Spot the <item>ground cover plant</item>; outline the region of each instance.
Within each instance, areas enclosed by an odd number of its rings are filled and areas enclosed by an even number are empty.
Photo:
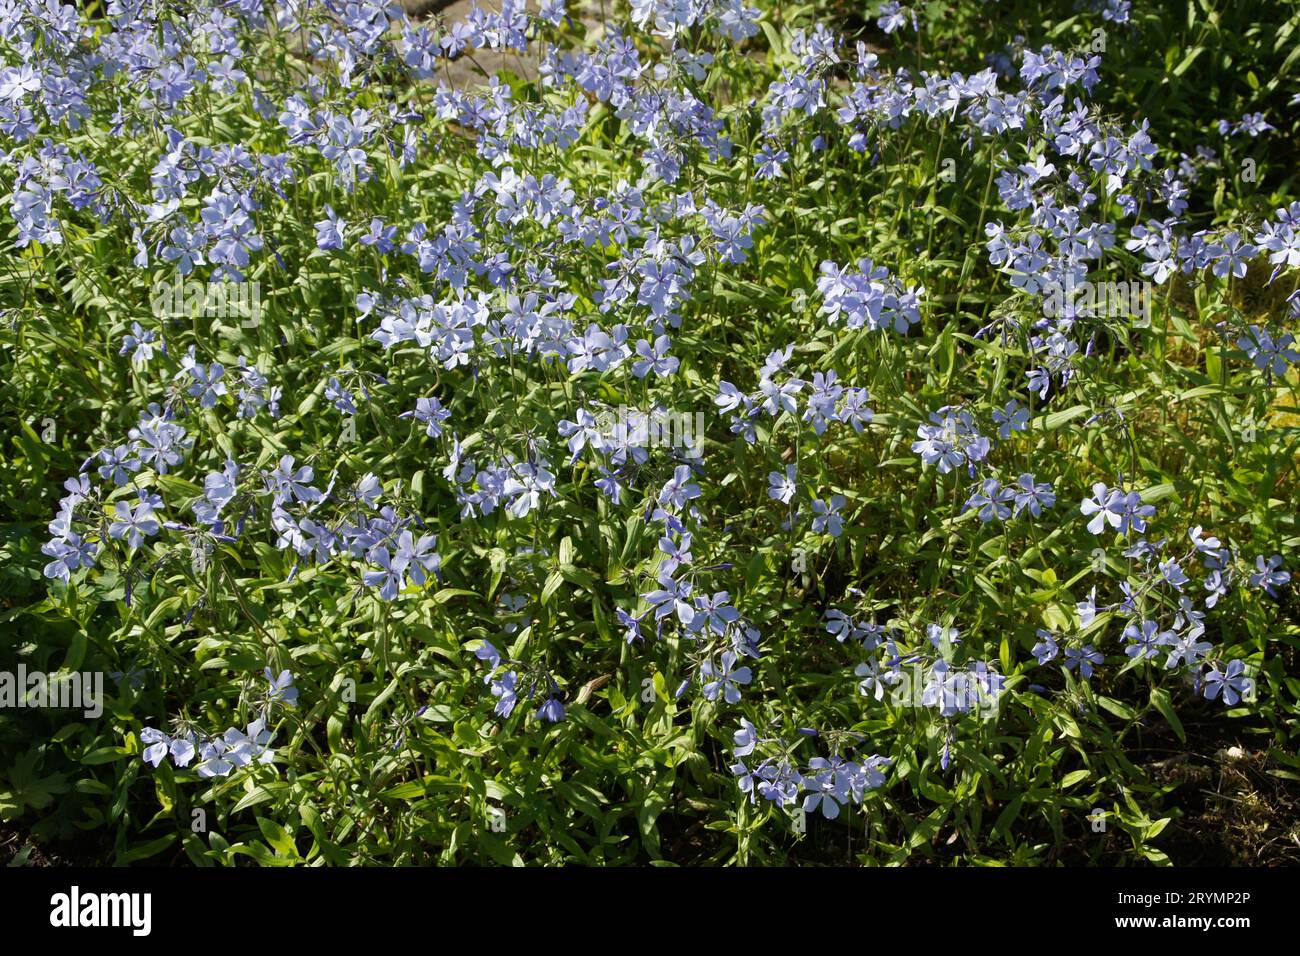
[[[78,8],[52,0],[0,0],[0,403],[0,841],[11,864],[67,861],[185,865],[1281,863],[1300,856],[1296,597],[1300,213],[1296,163],[1300,23],[1290,3],[772,3],[760,0],[541,1],[411,15],[379,0],[111,0]]]

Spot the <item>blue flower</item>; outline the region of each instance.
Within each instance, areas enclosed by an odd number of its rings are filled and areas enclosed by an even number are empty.
[[[716,592],[711,598],[705,597],[695,597],[696,611],[690,623],[690,630],[694,632],[702,629],[707,626],[717,635],[725,635],[728,627],[740,619],[740,613],[729,605],[730,597],[728,592]]]
[[[376,217],[371,220],[368,232],[361,236],[360,242],[364,245],[374,248],[379,254],[383,255],[393,251],[398,230],[396,226],[386,226],[382,219]],[[341,233],[339,237],[341,248]]]
[[[1051,483],[1037,483],[1032,473],[1023,473],[1017,479],[1015,488],[1010,489],[1015,500],[1014,513],[1018,515],[1023,510],[1027,509],[1034,518],[1040,517],[1043,510],[1052,508],[1057,501]]]
[[[735,704],[741,700],[739,685],[748,685],[752,679],[752,673],[749,666],[735,667],[738,657],[732,650],[722,652],[719,668],[715,666],[712,660],[705,661],[700,667],[700,677],[705,698],[711,701],[715,700],[721,695],[728,703]]]
[[[395,600],[404,585],[404,572],[401,563],[395,565],[387,547],[380,546],[372,550],[368,555],[369,561],[379,566],[378,570],[371,569],[363,571],[363,582],[370,587],[377,588],[382,599],[388,601]]]
[[[293,685],[293,674],[286,669],[275,675],[269,666],[264,669],[264,673],[269,685],[267,700],[271,703],[279,703],[286,707],[295,707],[300,693]]]
[[[963,507],[963,512],[976,508],[980,522],[990,522],[996,520],[1004,520],[1010,517],[1012,513],[1011,503],[1016,500],[1016,493],[1010,489],[1004,488],[996,478],[988,478],[981,483],[976,491],[971,494]]]
[[[635,617],[620,608],[616,608],[616,615],[619,623],[624,629],[624,637],[627,643],[631,644],[637,640],[643,639],[640,628],[643,617]]]
[[[1065,650],[1064,666],[1068,670],[1078,669],[1081,676],[1086,679],[1090,678],[1094,672],[1094,666],[1103,663],[1104,657],[1089,644],[1081,648],[1070,647]]]
[[[1158,622],[1144,619],[1140,624],[1130,623],[1125,629],[1122,636],[1131,643],[1124,650],[1129,657],[1140,659],[1155,658],[1159,653],[1159,647],[1173,642],[1177,637],[1169,631],[1159,632]]]
[[[1166,660],[1166,669],[1172,669],[1178,666],[1180,661],[1187,667],[1194,667],[1204,655],[1214,647],[1210,643],[1197,640],[1201,632],[1195,629],[1190,629],[1186,635],[1180,636],[1171,633],[1163,643],[1171,648]]]
[[[685,465],[679,465],[674,470],[673,477],[663,486],[657,499],[660,505],[666,505],[677,511],[683,509],[690,500],[700,497],[701,492],[699,485],[689,481],[692,475],[691,468]]]
[[[551,723],[557,723],[561,721],[565,718],[565,708],[558,698],[552,696],[547,698],[535,713],[535,717],[546,720]]]
[[[792,500],[797,488],[795,481],[796,475],[796,465],[787,465],[783,476],[782,472],[773,471],[768,474],[769,487],[768,492],[768,497],[784,504],[789,504]]]
[[[518,676],[515,671],[508,671],[499,678],[492,681],[490,688],[492,695],[499,699],[494,708],[495,713],[504,718],[509,718],[518,700],[518,696],[516,691]]]
[[[669,577],[659,577],[660,588],[642,595],[651,605],[657,621],[675,613],[682,625],[689,627],[694,620],[696,612],[690,598],[692,584],[684,579],[679,581]]]
[[[326,203],[325,208],[326,218],[315,223],[315,227],[317,234],[316,243],[318,248],[322,250],[340,250],[344,249],[347,226],[347,221],[337,216],[330,205]]]
[[[141,731],[139,739],[145,746],[142,755],[145,762],[157,767],[167,754],[171,741],[168,735],[152,727],[145,727]]]
[[[1266,560],[1262,555],[1256,557],[1255,562],[1256,571],[1249,576],[1249,583],[1251,587],[1261,589],[1274,598],[1278,597],[1276,589],[1289,582],[1291,576],[1289,572],[1281,570],[1283,560],[1280,554],[1276,554]]]
[[[1254,688],[1254,681],[1245,674],[1246,668],[1242,660],[1232,660],[1222,672],[1215,668],[1205,675],[1203,685],[1203,692],[1206,699],[1215,700],[1221,695],[1225,704],[1232,706],[1250,695]]]
[[[808,793],[803,802],[802,809],[807,813],[814,812],[820,807],[823,816],[827,819],[834,819],[838,817],[842,805],[848,803],[850,798],[849,777],[841,768],[844,762],[840,757],[827,758],[817,757],[809,760],[810,775],[803,776],[802,785]]]
[[[133,549],[140,547],[146,537],[158,534],[162,527],[156,517],[151,503],[143,499],[133,508],[128,502],[120,501],[115,504],[115,520],[111,522],[108,529],[110,537],[117,539],[125,539],[129,547]]]
[[[733,740],[734,746],[733,753],[738,758],[746,756],[754,752],[758,742],[758,735],[755,727],[747,718],[740,718],[740,729],[733,734]]]
[[[1123,497],[1121,491],[1111,489],[1103,483],[1097,483],[1092,486],[1093,498],[1084,500],[1079,509],[1085,516],[1093,515],[1087,526],[1087,530],[1094,535],[1100,535],[1107,524],[1116,529],[1120,529],[1123,518]]]
[[[844,495],[835,494],[826,500],[813,500],[812,505],[814,516],[812,523],[812,529],[814,533],[826,532],[833,537],[839,537],[843,530],[843,522],[839,512],[846,502]]]
[[[1003,409],[994,409],[992,416],[994,423],[999,426],[999,437],[1003,440],[1007,440],[1013,432],[1025,431],[1028,429],[1029,409],[1023,406],[1017,401],[1013,399],[1008,401]]]
[[[491,642],[484,639],[480,641],[479,645],[475,650],[475,657],[481,661],[488,663],[489,669],[483,680],[485,684],[490,682],[494,673],[501,664],[502,658],[500,653]]]

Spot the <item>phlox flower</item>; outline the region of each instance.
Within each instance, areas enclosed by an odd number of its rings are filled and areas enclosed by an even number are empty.
[[[730,704],[738,703],[741,698],[740,685],[748,685],[752,679],[752,670],[747,666],[736,667],[738,656],[732,651],[728,650],[721,653],[720,664],[716,666],[712,660],[706,660],[700,667],[700,678],[705,699],[712,701],[721,696]]]
[[[1256,571],[1249,576],[1250,587],[1262,589],[1272,597],[1278,598],[1277,589],[1289,582],[1291,576],[1289,572],[1281,569],[1283,561],[1282,555],[1276,554],[1266,559],[1261,555],[1256,557],[1255,562]]]
[[[1080,648],[1072,647],[1065,649],[1064,667],[1068,670],[1078,669],[1081,676],[1086,679],[1091,677],[1094,672],[1094,666],[1102,664],[1104,659],[1102,655],[1091,645],[1086,645]]]
[[[1234,706],[1243,699],[1249,698],[1254,689],[1254,681],[1246,675],[1246,667],[1242,660],[1232,660],[1222,672],[1217,668],[1211,669],[1203,678],[1203,692],[1206,699],[1214,700],[1222,696],[1223,702],[1229,706]]]
[[[792,501],[797,489],[795,480],[797,471],[794,464],[786,466],[784,474],[775,471],[769,472],[768,479],[769,486],[768,497],[787,505]]]

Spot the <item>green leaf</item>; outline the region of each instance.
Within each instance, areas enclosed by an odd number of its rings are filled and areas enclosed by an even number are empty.
[[[172,832],[153,840],[135,847],[117,856],[117,865],[124,865],[153,857],[167,848],[176,841],[179,834]]]
[[[1152,688],[1150,695],[1150,701],[1164,717],[1181,742],[1185,744],[1187,739],[1182,724],[1174,710],[1169,694],[1162,688]]]
[[[1091,771],[1087,769],[1079,769],[1066,774],[1061,781],[1061,789],[1068,789],[1089,778]]]

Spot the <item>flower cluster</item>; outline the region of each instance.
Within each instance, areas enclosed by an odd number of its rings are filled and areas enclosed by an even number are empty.
[[[742,718],[741,727],[733,736],[735,762],[729,769],[738,778],[740,790],[754,803],[759,797],[781,808],[797,805],[805,814],[818,811],[827,819],[836,819],[844,806],[862,804],[867,793],[883,786],[886,781],[885,772],[893,761],[876,753],[860,760],[848,760],[834,750],[828,757],[811,757],[801,771],[794,753],[799,741],[791,744],[779,738],[762,736],[750,721]],[[819,736],[816,730],[800,730],[801,737]],[[826,734],[835,742],[855,735]]]
[[[267,726],[274,708],[295,708],[299,693],[293,685],[293,676],[287,669],[275,674],[269,666],[263,671],[268,685],[260,693],[261,716],[248,723],[243,732],[234,726],[221,733],[208,733],[198,728],[190,721],[183,719],[176,720],[174,732],[170,734],[152,727],[144,727],[139,734],[143,761],[155,767],[168,757],[177,768],[186,769],[198,758],[193,770],[203,779],[226,777],[237,770],[256,765],[268,765],[276,759],[276,752],[271,746],[275,733]]]
[[[619,21],[588,32],[563,0],[417,20],[389,1],[109,0],[95,25],[58,0],[0,3],[0,189],[12,222],[15,289],[30,287],[18,323],[34,362],[54,303],[106,324],[76,348],[102,421],[69,440],[77,450],[40,550],[52,607],[90,592],[109,607],[119,582],[127,612],[154,624],[184,615],[179,643],[201,608],[280,643],[311,629],[300,620],[268,632],[257,604],[286,598],[285,621],[312,616],[363,646],[354,662],[447,705],[501,718],[499,730],[559,725],[629,661],[656,672],[663,707],[691,709],[691,738],[743,711],[730,766],[743,794],[833,819],[884,785],[891,761],[849,731],[759,732],[760,708],[784,708],[766,727],[914,708],[931,756],[946,773],[980,720],[996,719],[1026,694],[1085,706],[1090,686],[1180,680],[1229,708],[1253,699],[1263,654],[1242,649],[1238,600],[1271,610],[1291,582],[1273,523],[1248,515],[1252,470],[1233,475],[1236,499],[1167,501],[1188,462],[1155,461],[1126,418],[1151,390],[1130,371],[1157,354],[1163,369],[1176,335],[1205,353],[1173,406],[1210,395],[1262,408],[1299,363],[1300,202],[1210,219],[1195,208],[1197,181],[1222,165],[1234,145],[1163,144],[1148,118],[1111,116],[1098,106],[1102,51],[1060,49],[1021,37],[970,70],[891,66],[825,24],[771,17],[743,0],[632,0]],[[817,206],[893,166],[911,176],[913,137],[936,133],[987,181],[977,216],[941,215],[906,189],[882,200],[908,228],[879,229]],[[295,704],[289,673],[268,673],[261,714],[243,729],[210,734],[180,719],[170,733],[146,727],[143,759],[219,777],[274,759],[271,707]],[[141,313],[140,289],[190,277],[227,287],[264,283],[266,312],[256,323],[230,323],[199,308]],[[1163,319],[1196,302],[1186,327],[1149,336],[1151,299],[1089,299],[1073,290],[1120,283],[1161,291]],[[458,695],[415,640],[485,665],[483,692]],[[823,693],[790,663],[827,657],[817,622],[853,657]],[[894,42],[925,31],[920,8],[885,2],[872,16]],[[458,77],[480,52],[505,56],[525,73],[472,85]],[[1130,0],[1084,4],[1080,17],[1128,28]],[[1220,123],[1237,144],[1274,131],[1264,112]],[[1227,305],[1244,285],[1288,306],[1252,313]],[[1226,544],[1189,523],[1241,521],[1253,538]],[[115,249],[112,265],[75,275],[79,255]],[[956,234],[970,255],[952,263],[939,253]],[[805,762],[797,749],[810,738],[828,745]]]

